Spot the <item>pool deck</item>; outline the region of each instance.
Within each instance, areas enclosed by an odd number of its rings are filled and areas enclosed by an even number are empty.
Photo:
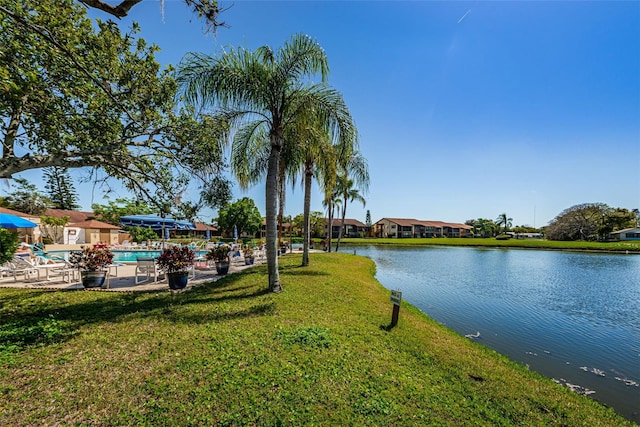
[[[79,274],[76,274],[76,278],[69,282],[69,277],[57,274],[55,270],[51,270],[48,281],[45,277],[38,278],[33,276],[27,279],[23,275],[19,275],[16,280],[11,276],[0,277],[0,288],[17,288],[59,290],[81,290],[100,291],[133,292],[170,291],[167,281],[166,276],[156,282],[150,281],[135,284],[136,263],[123,263],[111,268],[107,283],[101,288],[85,289],[79,279]],[[217,275],[215,267],[206,267],[200,264],[200,268],[195,268],[195,277],[189,278],[186,290],[199,285],[216,281],[224,276]],[[253,267],[244,265],[243,258],[232,259],[228,275]],[[263,259],[256,259],[255,266],[267,261]],[[143,279],[143,275],[139,275],[140,279]]]

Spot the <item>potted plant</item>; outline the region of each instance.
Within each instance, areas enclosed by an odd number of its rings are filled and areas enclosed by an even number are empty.
[[[254,255],[253,248],[249,245],[244,245],[243,250],[245,265],[253,265],[255,261],[255,257]]]
[[[195,252],[187,246],[179,246],[175,245],[164,249],[156,261],[159,267],[167,273],[169,287],[173,290],[182,289],[186,287],[188,280],[188,271],[190,267],[194,265],[195,259]]]
[[[103,286],[108,272],[107,268],[113,261],[113,254],[107,247],[97,247],[85,247],[80,251],[71,252],[69,256],[69,262],[80,271],[81,275],[82,283],[85,288],[93,288]]]
[[[216,247],[209,250],[205,256],[207,260],[214,261],[216,269],[218,275],[224,275],[228,273],[230,263],[229,256],[230,247],[227,245],[221,245]]]

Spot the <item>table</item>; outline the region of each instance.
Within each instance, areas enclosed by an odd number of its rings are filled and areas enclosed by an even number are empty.
[[[106,277],[106,289],[110,289],[110,277],[112,274],[111,269],[114,268],[115,272],[114,276],[117,277],[118,275],[118,267],[124,266],[126,264],[119,263],[115,263],[113,264],[107,265],[107,269],[108,271]]]

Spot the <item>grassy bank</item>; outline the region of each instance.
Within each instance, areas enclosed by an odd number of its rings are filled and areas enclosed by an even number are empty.
[[[284,293],[266,293],[266,268],[260,266],[176,296],[167,292],[142,294],[94,292],[50,292],[22,289],[0,289],[0,425],[290,425],[563,425],[608,426],[632,425],[607,408],[574,393],[435,323],[416,309],[403,304],[399,326],[386,332],[391,314],[388,292],[373,278],[374,264],[366,258],[334,253],[312,255],[310,268],[299,268],[300,255],[288,255],[280,260]]]
[[[393,238],[347,238],[342,240],[343,243],[351,245],[367,244],[386,245],[400,245],[423,246],[435,245],[450,246],[493,247],[507,247],[540,249],[585,251],[614,252],[618,253],[627,251],[630,253],[640,253],[640,241],[600,242],[572,241],[553,241],[537,239],[520,239],[498,240],[494,238],[403,238],[399,239]]]

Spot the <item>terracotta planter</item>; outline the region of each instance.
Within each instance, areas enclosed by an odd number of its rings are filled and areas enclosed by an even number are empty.
[[[169,288],[173,290],[177,290],[184,289],[188,282],[188,271],[178,272],[167,273]]]
[[[105,283],[107,271],[81,271],[81,278],[84,288],[95,288],[102,287]]]

